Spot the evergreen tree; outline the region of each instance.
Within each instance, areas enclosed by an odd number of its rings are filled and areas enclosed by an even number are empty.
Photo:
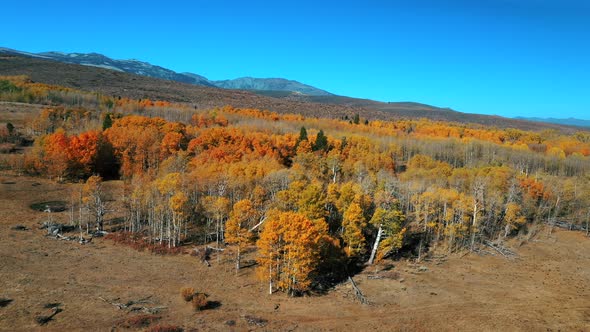
[[[316,136],[316,140],[313,146],[313,151],[318,151],[322,150],[324,151],[328,149],[328,140],[323,131],[324,130],[320,130]]]
[[[298,142],[305,141],[303,140],[307,141],[308,139],[307,132],[306,128],[302,126],[300,130],[300,134],[298,140]]]
[[[9,135],[12,135],[14,130],[14,125],[12,123],[8,122],[6,125],[6,127],[8,131]]]
[[[102,129],[105,130],[111,127],[112,127],[112,122],[111,115],[108,113],[107,113],[103,121]]]
[[[358,113],[356,114],[355,115],[353,119],[353,123],[355,124],[359,124],[360,122],[360,117]]]

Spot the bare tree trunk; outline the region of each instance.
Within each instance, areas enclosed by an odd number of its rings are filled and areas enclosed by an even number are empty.
[[[373,264],[376,253],[380,242],[381,238],[383,232],[382,225],[380,225],[378,231],[376,239],[370,256],[369,263],[371,265]]]
[[[220,238],[220,223],[219,218],[216,218],[216,248],[218,249],[220,248],[219,244]]]
[[[424,235],[422,235],[420,239],[419,246],[418,257],[418,261],[421,261],[421,256],[422,252],[423,242]]]
[[[269,264],[269,294],[272,295],[272,287],[273,289],[272,280],[272,264]]]
[[[332,183],[336,183],[336,175],[337,177],[336,167],[334,166],[333,165],[332,170],[333,174]]]
[[[556,202],[555,208],[555,212],[553,216],[553,218],[551,218],[551,210],[549,209],[548,215],[550,224],[549,235],[551,235],[554,227],[557,215],[557,212],[560,200],[560,196],[558,196]]]
[[[171,223],[169,218],[165,218],[167,219],[167,229],[168,245],[169,249],[171,246],[171,235],[172,237],[171,230]]]
[[[240,244],[238,243],[237,249],[236,266],[236,272],[237,274],[240,269],[240,265],[241,257]]]
[[[472,228],[471,233],[472,231],[471,238],[471,243],[470,247],[472,251],[474,249],[475,235],[475,230],[477,223],[477,212],[478,204],[477,201],[474,205],[473,216]]]
[[[589,236],[590,232],[589,224],[590,222],[590,209],[589,209],[587,214],[586,227],[586,236]]]

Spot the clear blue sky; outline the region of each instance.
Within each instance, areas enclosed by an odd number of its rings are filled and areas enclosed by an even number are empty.
[[[98,52],[117,59],[135,58],[181,72],[189,71],[214,79],[226,79],[244,76],[289,78],[321,88],[337,94],[386,101],[415,101],[472,113],[485,114],[590,118],[590,0],[507,0],[307,1],[228,1],[224,0],[194,1],[63,1],[48,1],[5,1],[1,7],[3,32],[0,36],[0,46],[34,52],[53,50],[68,52]]]

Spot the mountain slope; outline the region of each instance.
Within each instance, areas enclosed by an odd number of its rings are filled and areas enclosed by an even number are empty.
[[[191,84],[229,89],[250,90],[271,90],[295,92],[313,96],[322,96],[331,95],[329,92],[295,81],[279,78],[255,78],[247,77],[230,80],[224,80],[212,82],[205,77],[192,73],[178,73],[168,69],[145,62],[133,59],[129,60],[116,60],[97,53],[70,53],[54,52],[32,53],[15,50],[7,48],[0,48],[0,53],[27,56],[67,63],[98,67],[123,72]]]
[[[122,96],[137,99],[149,98],[155,100],[164,100],[189,103],[196,108],[207,109],[229,105],[236,107],[268,110],[280,113],[290,113],[313,117],[340,118],[347,116],[351,119],[356,113],[369,120],[427,119],[496,126],[502,128],[514,128],[537,131],[548,129],[553,129],[568,133],[579,132],[580,128],[546,123],[539,123],[493,116],[463,113],[427,105],[407,102],[385,103],[368,100],[337,96],[305,96],[300,94],[272,91],[256,91],[256,93],[240,90],[227,90],[216,88],[182,83],[89,66],[84,66],[51,61],[38,57],[29,57],[0,53],[0,75],[26,75],[36,82],[58,85],[117,96]]]
[[[54,52],[32,53],[25,52],[4,48],[0,48],[0,53],[16,54],[67,63],[98,67],[123,72],[169,80],[196,85],[215,86],[202,76],[191,74],[192,75],[180,74],[168,69],[145,62],[133,59],[129,60],[115,60],[101,54],[95,53],[70,53]]]
[[[244,77],[231,80],[212,81],[216,86],[227,89],[253,90],[272,91],[285,91],[298,93],[311,96],[331,96],[332,94],[328,92],[296,81],[279,78],[261,78]]]
[[[551,118],[529,117],[515,117],[515,119],[530,121],[548,123],[558,124],[572,126],[576,126],[581,127],[590,128],[590,120],[586,120],[574,118],[570,117],[571,118]]]

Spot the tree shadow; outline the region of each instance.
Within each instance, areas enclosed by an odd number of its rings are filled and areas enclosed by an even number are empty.
[[[257,260],[246,260],[240,265],[240,269],[244,269],[256,266],[259,264],[255,261]]]
[[[216,309],[222,306],[221,302],[219,301],[208,301],[206,305],[201,309],[204,310],[211,310]]]
[[[7,306],[14,301],[12,299],[4,298],[0,298],[0,308],[6,307]]]

